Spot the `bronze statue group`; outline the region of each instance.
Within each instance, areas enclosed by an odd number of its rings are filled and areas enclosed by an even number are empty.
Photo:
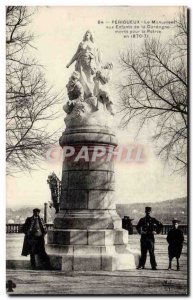
[[[31,266],[34,270],[36,267],[36,255],[40,258],[41,264],[44,269],[51,269],[49,258],[45,250],[45,243],[44,238],[47,232],[47,230],[43,220],[39,215],[41,209],[35,208],[32,216],[27,218],[22,228],[22,232],[25,234],[22,252],[23,257],[24,256],[30,255]],[[138,232],[141,236],[140,242],[141,248],[141,254],[139,262],[137,269],[144,269],[146,264],[147,252],[149,252],[150,258],[150,263],[153,270],[157,270],[157,265],[154,252],[154,248],[155,240],[154,235],[160,233],[163,226],[161,222],[154,218],[150,216],[151,211],[151,207],[145,207],[145,217],[141,218],[137,224],[136,228]],[[177,219],[173,219],[172,223],[173,225],[167,234],[168,250],[169,263],[168,270],[171,270],[172,266],[172,259],[176,257],[177,263],[177,270],[180,270],[179,259],[182,251],[184,238],[183,232],[178,228],[179,222]]]

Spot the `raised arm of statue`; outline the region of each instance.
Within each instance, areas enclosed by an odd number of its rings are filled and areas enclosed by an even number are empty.
[[[75,67],[75,71],[79,72],[80,74],[80,83],[82,84],[84,91],[84,97],[85,99],[93,96],[94,87],[94,83],[93,78],[96,73],[97,69],[100,68],[101,64],[101,55],[99,50],[94,41],[92,33],[88,30],[87,30],[83,37],[82,41],[79,44],[78,48],[76,52],[66,67],[68,68],[75,60],[76,62]]]
[[[70,61],[66,66],[67,68],[70,67],[73,62],[77,60],[77,59],[80,54],[81,43],[80,45],[79,43],[79,45],[76,52]]]

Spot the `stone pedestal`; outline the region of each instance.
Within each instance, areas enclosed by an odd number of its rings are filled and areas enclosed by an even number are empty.
[[[108,127],[92,126],[75,127],[67,128],[60,139],[60,146],[72,146],[76,149],[74,157],[71,157],[63,162],[62,180],[62,186],[60,204],[60,212],[56,214],[54,222],[54,228],[48,232],[48,238],[47,253],[60,256],[61,270],[108,270],[110,271],[115,270],[136,268],[137,263],[140,255],[132,253],[128,246],[128,231],[121,229],[121,220],[117,214],[115,202],[115,187],[114,164],[112,158],[109,162],[105,157],[92,161],[94,146],[102,146],[106,148],[107,152],[112,151],[117,145],[116,137]],[[75,157],[80,150],[82,146],[86,146],[89,154],[89,161],[83,158],[78,161],[74,161]]]

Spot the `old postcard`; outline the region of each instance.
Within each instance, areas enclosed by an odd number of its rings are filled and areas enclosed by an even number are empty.
[[[188,257],[187,170],[188,84],[187,62],[188,48],[188,11],[186,7],[176,6],[81,6],[6,6],[6,155],[7,177],[6,240],[6,290],[9,295],[188,295]]]

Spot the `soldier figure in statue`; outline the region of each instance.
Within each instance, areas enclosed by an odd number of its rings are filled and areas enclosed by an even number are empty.
[[[115,114],[113,110],[113,103],[111,98],[110,95],[108,84],[111,79],[112,74],[113,64],[112,63],[108,63],[99,70],[97,70],[96,75],[94,78],[95,85],[94,90],[94,94],[101,103],[106,106],[107,111],[109,111],[111,115],[114,115]]]
[[[65,105],[63,107],[64,111],[68,114],[72,112],[73,109],[77,103],[82,106],[83,111],[84,111],[84,107],[83,103],[79,103],[82,102],[84,99],[84,91],[82,85],[79,80],[80,79],[80,75],[79,72],[75,71],[74,71],[69,79],[69,81],[67,85],[66,86],[68,94],[69,99]]]

